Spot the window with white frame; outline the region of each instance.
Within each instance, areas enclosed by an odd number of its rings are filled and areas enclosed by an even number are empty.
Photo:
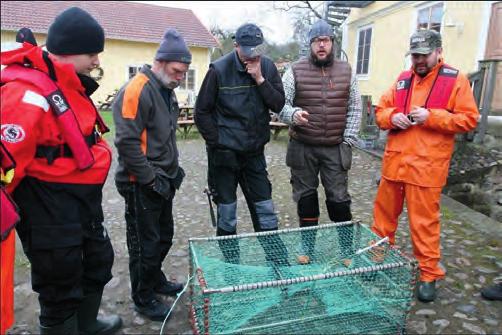
[[[185,76],[185,78],[181,81],[180,85],[180,89],[183,90],[195,91],[195,70],[193,69],[189,69]]]
[[[142,66],[140,64],[139,66],[135,65],[132,65],[128,66],[128,79],[130,79],[132,78],[141,70]]]
[[[431,29],[440,32],[441,27],[441,23],[444,11],[443,3],[438,3],[431,6],[426,7],[418,10],[417,21],[417,30],[422,29]]]
[[[367,75],[369,68],[369,60],[371,44],[372,34],[372,27],[366,27],[368,28],[363,28],[359,30],[358,35],[357,55],[356,66],[356,75]]]

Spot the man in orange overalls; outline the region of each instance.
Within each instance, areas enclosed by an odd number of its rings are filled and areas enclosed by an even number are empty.
[[[404,199],[406,199],[414,254],[419,263],[420,279],[417,288],[417,299],[426,302],[433,301],[436,296],[436,280],[444,278],[445,272],[439,265],[440,255],[440,234],[439,211],[441,191],[446,182],[450,160],[454,147],[454,137],[456,133],[467,132],[476,127],[479,114],[467,77],[457,70],[445,64],[442,58],[442,47],[440,34],[432,30],[419,30],[411,36],[409,53],[412,60],[412,68],[401,73],[398,79],[389,90],[381,98],[376,110],[377,125],[382,129],[389,130],[382,168],[382,176],[375,202],[373,231],[382,237],[388,236],[393,245],[399,217],[402,211]]]

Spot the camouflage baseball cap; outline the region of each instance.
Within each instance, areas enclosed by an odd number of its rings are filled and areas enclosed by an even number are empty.
[[[442,46],[441,35],[437,32],[433,30],[419,30],[413,34],[410,39],[410,49],[406,55],[413,54],[428,54],[432,52],[437,48]]]

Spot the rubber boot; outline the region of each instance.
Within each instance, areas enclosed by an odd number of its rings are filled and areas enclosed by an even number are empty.
[[[436,296],[436,281],[429,282],[419,281],[417,289],[417,299],[423,302],[431,302],[435,300]]]
[[[240,252],[239,243],[238,239],[229,239],[227,240],[218,240],[219,247],[225,259],[225,262],[235,264],[240,264]],[[216,234],[218,236],[226,236],[235,235],[235,232],[229,232],[225,230],[218,227]]]
[[[350,208],[351,200],[344,202],[338,202],[326,201],[326,205],[327,207],[330,220],[334,222],[343,222],[352,220],[352,216]],[[354,252],[353,247],[353,225],[337,227],[341,255],[339,256],[343,259],[352,257]]]
[[[63,322],[63,323],[51,326],[44,326],[40,325],[40,335],[75,335],[79,334],[78,331],[77,318],[75,313],[72,316]]]
[[[117,315],[113,315],[97,318],[102,296],[102,291],[86,295],[84,299],[77,310],[77,314],[79,329],[79,334],[84,335],[92,334],[99,335],[111,335],[121,328],[122,324],[122,319]]]
[[[320,214],[319,209],[318,195],[315,193],[310,195],[302,197],[298,202],[297,207],[297,211],[299,218],[299,227],[306,227],[317,226]],[[303,252],[297,256],[297,262],[300,264],[307,264],[314,261],[315,243],[317,234],[317,230],[301,231],[301,248]]]

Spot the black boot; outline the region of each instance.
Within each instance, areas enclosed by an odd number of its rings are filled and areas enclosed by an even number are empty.
[[[334,222],[340,222],[351,221],[352,219],[351,208],[350,210],[351,201],[349,200],[345,202],[340,202],[326,201],[326,205],[327,207],[330,220]],[[347,226],[343,226],[337,227],[336,231],[337,230],[341,254],[340,257],[343,258],[352,257],[354,252],[353,247],[353,228],[352,224]]]
[[[481,292],[482,297],[488,300],[495,300],[502,301],[502,282],[500,282],[496,284],[482,289]]]
[[[84,334],[109,335],[114,333],[122,327],[122,320],[118,315],[114,315],[98,318],[98,313],[101,302],[102,295],[102,291],[86,295],[79,307],[77,312],[79,331],[80,335]]]
[[[435,300],[436,296],[436,286],[435,288],[436,281],[427,282],[421,281],[419,281],[417,289],[417,298],[422,302],[431,302]]]
[[[75,313],[72,316],[60,324],[49,326],[44,326],[40,325],[40,334],[43,335],[78,335],[77,318]]]
[[[302,197],[298,202],[297,211],[299,218],[299,227],[306,227],[317,226],[320,213],[319,208],[318,196],[316,192],[310,195]],[[317,232],[317,230],[301,231],[301,241],[303,253],[297,256],[297,262],[300,264],[307,264],[314,261],[315,244]]]

